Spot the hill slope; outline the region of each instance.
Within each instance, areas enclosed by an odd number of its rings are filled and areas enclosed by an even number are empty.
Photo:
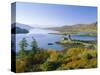
[[[16,34],[21,33],[28,33],[30,29],[31,29],[33,28],[29,26],[24,24],[17,23],[14,23],[12,24],[11,33],[14,34],[18,33]]]
[[[20,27],[19,28],[28,30],[32,29],[32,27],[25,24],[17,23],[13,23],[12,26],[12,28],[16,26],[16,27]]]
[[[47,28],[47,29],[54,30],[62,32],[96,32],[97,30],[97,22],[89,24],[78,24],[70,26],[66,26],[58,27]]]
[[[25,29],[22,29],[18,27],[15,27],[11,29],[11,33],[14,34],[19,34],[24,33],[28,33],[29,31]]]

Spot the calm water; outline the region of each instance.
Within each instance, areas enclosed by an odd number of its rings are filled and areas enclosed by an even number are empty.
[[[32,40],[32,38],[33,36],[36,40],[39,48],[50,49],[61,50],[64,48],[60,45],[55,43],[57,41],[61,40],[63,36],[61,35],[47,34],[50,33],[59,33],[56,31],[47,30],[39,29],[34,29],[30,30],[30,33],[26,34],[16,34],[16,47],[17,53],[20,49],[19,46],[19,42],[23,39],[21,38],[26,38],[26,39],[28,43],[28,47],[26,48],[27,50],[30,49],[30,44]],[[96,37],[85,36],[81,36],[77,34],[76,35],[74,34],[70,36],[73,38],[71,39],[84,40],[91,40],[89,41],[93,40],[96,40]],[[53,43],[53,45],[48,45],[48,43]]]

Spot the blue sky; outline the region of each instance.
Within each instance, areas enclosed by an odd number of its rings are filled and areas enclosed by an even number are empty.
[[[23,24],[27,24],[34,27],[56,27],[66,25],[82,24],[86,23],[84,24],[95,22],[97,21],[97,8],[95,7],[81,6],[61,5],[51,4],[47,4],[31,3],[23,3],[18,2],[16,5],[16,22],[22,23]]]

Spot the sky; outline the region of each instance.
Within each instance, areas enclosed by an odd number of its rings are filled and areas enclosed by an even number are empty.
[[[85,24],[92,23],[97,21],[97,9],[96,7],[82,6],[65,5],[52,4],[48,4],[34,3],[23,3],[18,2],[17,4],[16,2],[16,22],[29,25],[33,27],[43,27],[41,28],[48,27],[57,27],[65,25],[83,24]],[[15,13],[13,8],[12,10],[12,14],[14,14]]]

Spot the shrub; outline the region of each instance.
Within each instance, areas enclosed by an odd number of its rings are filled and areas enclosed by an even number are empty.
[[[32,60],[33,60],[33,64],[41,64],[45,62],[49,56],[47,52],[41,50],[41,51],[33,55]]]
[[[43,67],[45,71],[48,71],[55,70],[62,64],[60,62],[56,61],[47,61],[43,64],[42,68]]]
[[[23,61],[19,59],[17,59],[16,62],[16,72],[24,72],[25,70],[26,65],[26,61]]]
[[[84,51],[83,49],[82,56],[83,58],[88,59],[96,58],[97,56],[97,52],[98,51],[94,50],[85,49]]]

